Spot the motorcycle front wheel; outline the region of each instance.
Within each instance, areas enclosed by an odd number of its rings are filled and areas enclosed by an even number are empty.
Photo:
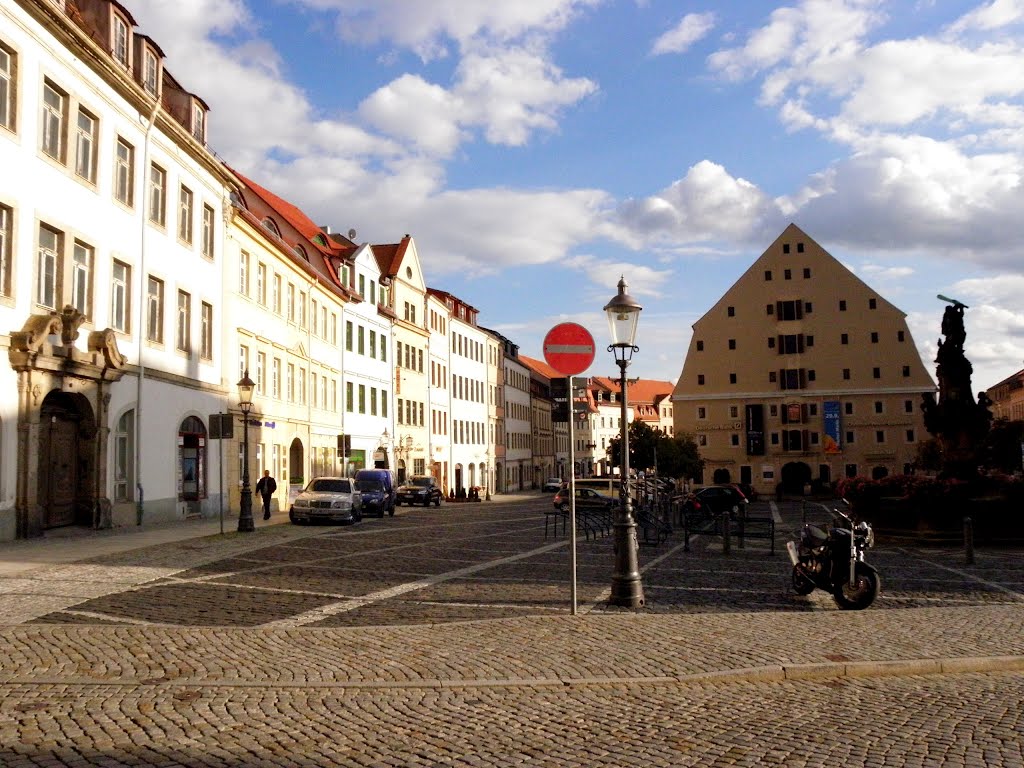
[[[802,596],[811,594],[815,590],[815,585],[811,579],[805,575],[799,566],[794,566],[792,572],[792,585],[796,594]]]
[[[870,606],[877,596],[880,590],[880,577],[874,568],[863,562],[857,562],[855,566],[855,578],[853,583],[845,583],[837,587],[833,594],[834,599],[839,608],[845,610],[861,610]]]

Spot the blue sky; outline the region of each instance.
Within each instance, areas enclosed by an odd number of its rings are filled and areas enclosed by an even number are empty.
[[[967,345],[977,391],[1024,367],[1024,0],[954,1],[804,0],[787,4],[666,0],[184,0],[173,3],[121,0],[167,54],[169,71],[211,105],[210,144],[221,157],[337,232],[355,228],[358,241],[395,242],[407,233],[415,236],[429,285],[455,294],[480,309],[480,322],[517,341],[526,355],[542,358],[542,338],[555,323],[571,320],[589,328],[602,351],[608,340],[603,308],[622,273],[644,308],[631,375],[675,380],[681,369],[693,325],[792,221],[903,311],[930,371],[945,294],[967,303]],[[612,356],[601,351],[589,373],[614,376]]]

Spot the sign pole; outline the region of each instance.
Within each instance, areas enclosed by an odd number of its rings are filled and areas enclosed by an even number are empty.
[[[577,570],[576,523],[574,427],[575,411],[575,393],[573,389],[573,377],[589,368],[595,357],[595,346],[593,337],[587,329],[575,323],[561,323],[552,328],[545,337],[543,347],[545,360],[554,370],[568,378],[566,384],[570,445],[570,521],[571,615],[577,615]]]
[[[569,421],[570,457],[569,467],[570,471],[569,487],[570,495],[570,545],[571,593],[571,615],[577,615],[577,553],[576,530],[575,479],[575,432],[574,423],[575,419],[574,398],[574,392],[572,388],[573,376],[567,376],[567,384]]]
[[[219,470],[220,500],[219,511],[220,533],[222,536],[224,533],[224,513],[225,509],[224,486],[224,477],[225,473],[223,444],[225,440],[218,440],[219,446]],[[222,414],[217,414],[217,419],[223,423]]]

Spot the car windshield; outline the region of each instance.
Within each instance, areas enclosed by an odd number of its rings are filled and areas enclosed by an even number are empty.
[[[409,482],[410,486],[411,485],[422,487],[429,487],[431,484],[432,478],[425,478],[412,478]]]
[[[382,483],[378,480],[358,480],[356,483],[357,489],[361,491],[368,492],[378,491],[382,490]]]
[[[346,479],[318,479],[311,481],[306,490],[308,491],[324,493],[352,493],[351,482]]]

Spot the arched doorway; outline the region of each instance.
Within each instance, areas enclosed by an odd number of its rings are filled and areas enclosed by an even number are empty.
[[[889,472],[887,467],[879,465],[880,466],[876,466],[872,469],[871,476],[873,480],[879,480],[883,478],[888,476]]]
[[[721,467],[714,470],[713,475],[713,484],[728,484],[731,480],[731,476],[729,470],[723,467]]]
[[[38,474],[39,482],[38,500],[44,511],[43,527],[47,529],[71,525],[91,525],[96,494],[94,469],[97,429],[91,405],[84,396],[56,390],[50,392],[44,400],[40,412],[40,442]]]
[[[463,475],[463,467],[461,463],[456,463],[454,470],[454,489],[457,496],[458,496],[464,493]]]
[[[812,478],[811,468],[806,463],[800,462],[790,462],[783,466],[781,472],[781,480],[785,492],[797,494],[803,493],[804,486],[810,483]]]
[[[181,422],[178,434],[178,475],[177,480],[179,500],[187,503],[189,507],[189,515],[201,513],[200,503],[207,495],[207,441],[206,428],[201,419],[195,416],[188,416]]]
[[[289,448],[288,459],[289,484],[303,487],[305,479],[304,476],[304,447],[302,441],[297,437],[292,440]]]

